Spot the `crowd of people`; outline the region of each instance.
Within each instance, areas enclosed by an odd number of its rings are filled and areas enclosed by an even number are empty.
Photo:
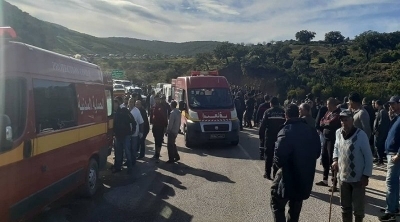
[[[164,136],[167,136],[167,146],[169,159],[166,163],[173,163],[179,161],[180,159],[175,142],[180,129],[181,121],[181,114],[177,107],[177,101],[172,101],[168,104],[164,95],[156,95],[153,91],[149,96],[147,110],[142,104],[141,96],[136,94],[126,95],[125,98],[117,97],[114,100],[114,150],[115,160],[111,170],[114,174],[122,171],[122,165],[127,166],[127,173],[131,174],[137,159],[141,159],[145,157],[146,138],[150,131],[150,124],[155,143],[153,160],[159,162],[160,153],[164,140]],[[125,156],[126,162],[122,163]]]
[[[304,100],[300,101],[288,96],[281,106],[277,97],[271,97],[249,88],[242,89],[237,87],[232,90],[241,128],[259,126],[258,130],[260,142],[260,159],[265,161],[265,173],[263,177],[273,181],[271,188],[271,207],[275,217],[275,221],[298,221],[301,209],[302,201],[310,196],[315,174],[316,160],[320,158],[323,169],[323,178],[314,185],[329,187],[330,192],[340,192],[343,222],[353,221],[353,214],[356,222],[363,221],[365,204],[365,188],[368,184],[374,166],[383,166],[387,160],[386,197],[387,208],[381,210],[383,215],[377,218],[381,221],[396,221],[396,215],[399,211],[400,142],[400,96],[392,96],[389,101],[375,100],[370,101],[366,98],[362,98],[359,93],[352,93],[341,101],[337,98],[328,98],[325,102],[309,93]],[[290,208],[288,218],[285,218],[285,207],[288,202]],[[329,175],[333,183],[329,186]]]
[[[309,94],[302,102],[288,96],[281,106],[278,97],[271,97],[253,89],[243,89],[233,88],[233,99],[240,123],[240,129],[258,127],[260,159],[265,161],[265,178],[273,181],[271,188],[271,208],[277,222],[286,221],[298,221],[303,201],[309,198],[313,185],[317,161],[320,157],[323,170],[322,179],[314,185],[329,187],[330,192],[340,192],[343,222],[353,221],[353,214],[356,222],[363,221],[365,204],[365,189],[373,172],[373,166],[383,166],[387,160],[387,183],[386,207],[379,218],[380,221],[395,221],[399,208],[400,142],[400,96],[392,96],[388,102],[363,98],[357,93],[352,93],[341,101],[336,98],[329,98],[324,101]],[[177,102],[172,100],[169,105],[165,97],[152,91],[147,98],[145,108],[139,95],[129,95],[124,98],[118,97],[114,98],[115,116],[114,122],[115,144],[115,162],[112,169],[114,173],[120,172],[123,164],[123,156],[130,175],[137,159],[143,158],[145,154],[145,140],[151,128],[155,143],[153,159],[158,162],[164,138],[167,135],[168,163],[174,163],[180,159],[175,143],[180,130],[181,114],[177,107]],[[285,207],[289,203],[288,219],[285,215]],[[331,187],[329,182],[331,176]]]

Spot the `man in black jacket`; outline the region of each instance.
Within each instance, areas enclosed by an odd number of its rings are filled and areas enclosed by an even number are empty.
[[[258,125],[262,119],[265,111],[269,109],[271,107],[270,104],[270,99],[269,95],[265,95],[263,99],[264,99],[264,102],[259,105],[257,110],[256,113],[255,117],[255,121],[257,124]]]
[[[234,100],[234,102],[237,114],[239,121],[240,130],[242,131],[243,129],[243,117],[245,110],[246,107],[245,102],[243,97],[243,93],[240,91],[239,91],[236,96]]]
[[[384,164],[383,159],[384,161],[385,151],[385,143],[390,126],[390,121],[388,113],[384,108],[383,105],[384,105],[382,101],[378,99],[375,103],[375,107],[377,108],[376,116],[373,127],[374,141],[374,145],[377,152],[377,157],[378,157],[376,165],[380,166]]]
[[[286,111],[286,117],[287,121],[279,132],[275,152],[274,163],[279,169],[271,187],[271,208],[274,215],[275,222],[281,222],[290,221],[294,222],[299,220],[303,200],[308,199],[311,193],[315,174],[316,162],[320,155],[320,141],[317,132],[313,129],[302,119],[298,118],[299,109],[295,104],[290,104]],[[285,205],[289,202],[288,218],[285,218]]]
[[[272,180],[271,175],[271,171],[273,164],[273,160],[275,143],[277,139],[277,135],[281,127],[285,121],[285,111],[279,107],[279,102],[277,98],[273,97],[270,102],[271,108],[265,111],[263,117],[261,125],[259,130],[260,148],[260,160],[264,159],[264,155],[266,155],[265,164],[265,171],[264,178]],[[275,177],[276,168],[273,173]]]
[[[121,170],[123,159],[123,153],[125,150],[125,155],[127,159],[128,174],[132,173],[132,158],[131,139],[131,135],[135,132],[131,129],[136,129],[136,122],[130,111],[125,107],[121,108],[120,106],[121,104],[118,99],[114,99],[114,111],[115,109],[114,118],[114,124],[113,128],[115,137],[115,161],[114,166],[113,173],[120,172]]]

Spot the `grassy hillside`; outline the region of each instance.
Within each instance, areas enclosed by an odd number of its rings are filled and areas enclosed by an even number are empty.
[[[177,43],[157,41],[150,41],[131,38],[110,37],[112,38],[106,38],[106,39],[116,43],[120,43],[131,46],[135,47],[139,47],[155,52],[165,55],[187,55],[191,56],[195,55],[199,53],[210,52],[215,49],[220,42],[210,41],[197,41],[181,43]]]
[[[218,42],[198,42],[176,43],[143,40],[127,38],[99,38],[72,30],[62,26],[40,20],[32,16],[6,1],[0,0],[3,5],[4,22],[3,26],[11,26],[16,30],[20,41],[50,50],[65,54],[99,54],[103,55],[114,54],[124,54],[129,53],[139,55],[154,55],[158,54],[165,55],[194,55],[199,53],[212,51],[218,44]]]
[[[137,47],[132,47],[120,44],[71,30],[62,26],[54,24],[37,19],[34,17],[3,0],[4,26],[10,26],[15,29],[19,37],[19,41],[20,41],[50,50],[65,54],[74,54],[78,53],[83,54],[92,53],[97,54],[122,53],[149,54],[154,52]]]

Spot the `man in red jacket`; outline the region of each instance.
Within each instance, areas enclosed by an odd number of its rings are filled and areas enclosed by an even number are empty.
[[[155,96],[155,100],[156,104],[155,105],[152,109],[151,122],[153,126],[152,127],[152,131],[155,141],[155,153],[152,159],[159,160],[162,143],[164,135],[164,131],[168,124],[167,109],[161,104],[161,100],[159,96],[157,96],[159,95]]]

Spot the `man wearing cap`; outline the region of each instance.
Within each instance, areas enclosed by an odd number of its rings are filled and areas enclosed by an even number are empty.
[[[293,221],[299,221],[300,214],[303,200],[308,199],[311,193],[315,174],[316,162],[320,155],[320,140],[316,130],[310,127],[303,119],[299,118],[299,109],[295,104],[289,104],[285,112],[286,121],[279,132],[275,148],[274,165],[279,169],[271,187],[271,208],[276,222]],[[285,207],[289,202],[288,218],[285,218]]]
[[[368,113],[364,108],[362,105],[362,100],[361,96],[357,93],[354,92],[349,95],[349,107],[353,113],[354,125],[358,128],[362,130],[367,134],[368,138],[370,138],[372,130],[371,129],[370,118]]]
[[[399,187],[400,165],[400,119],[398,116],[400,113],[400,96],[394,96],[389,100],[390,108],[390,112],[389,116],[391,117],[390,129],[387,136],[385,143],[385,148],[387,156],[387,173],[386,184],[387,188],[386,201],[387,206],[385,210],[385,214],[378,219],[381,221],[396,221],[396,215],[399,211]]]
[[[369,144],[369,140],[365,132],[355,127],[354,124],[353,113],[349,110],[345,110],[340,113],[340,119],[342,127],[336,131],[335,149],[334,148],[332,169],[336,172],[338,172],[340,191],[342,214],[342,222],[352,222],[354,212],[355,222],[362,222],[365,215],[364,211],[365,205],[365,188],[368,184],[369,178],[372,174],[372,161],[373,159],[371,150]]]

